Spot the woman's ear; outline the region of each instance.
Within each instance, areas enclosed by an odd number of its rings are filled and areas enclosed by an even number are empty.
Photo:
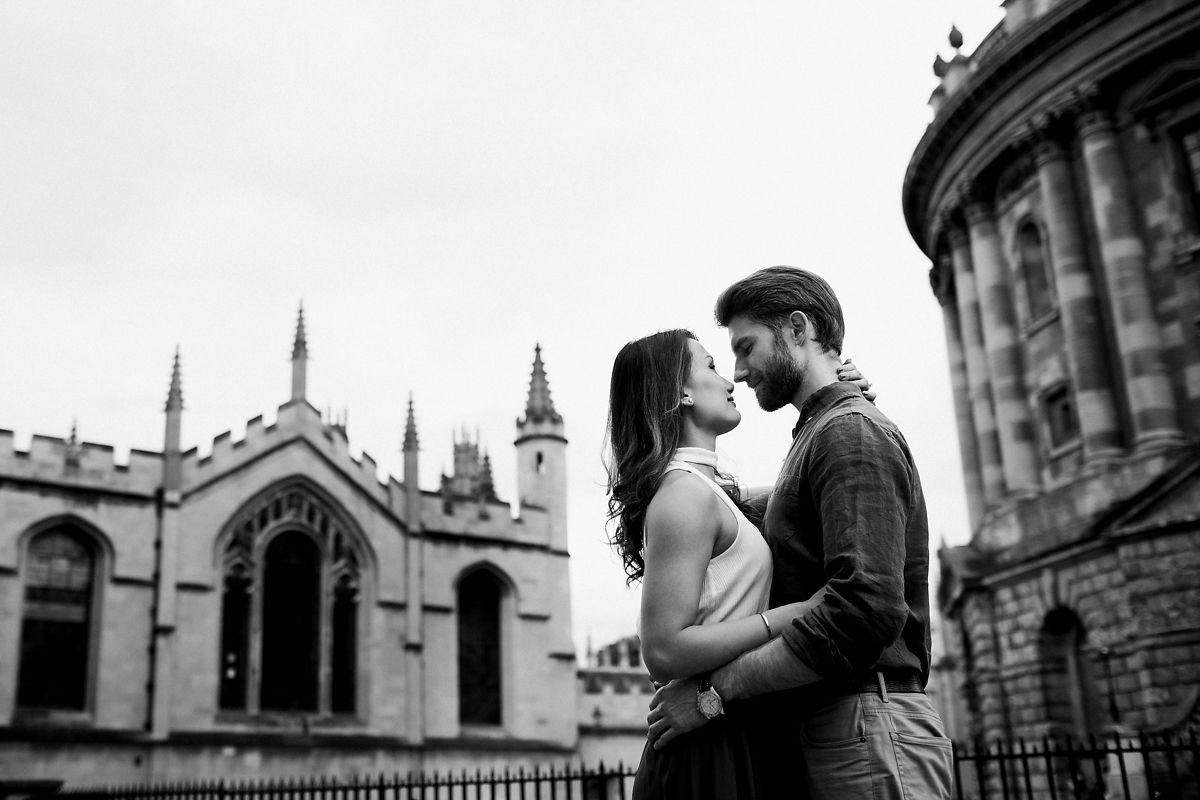
[[[680,401],[681,405],[686,406],[690,406],[694,405],[694,401],[689,395],[684,395]]]

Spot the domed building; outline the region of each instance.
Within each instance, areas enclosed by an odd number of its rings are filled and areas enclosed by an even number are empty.
[[[1165,0],[1005,0],[1003,20],[969,56],[960,52],[962,37],[952,31],[953,58],[934,62],[940,84],[931,98],[934,117],[912,156],[903,187],[903,208],[912,237],[930,259],[932,291],[942,305],[971,530],[969,544],[942,549],[939,597],[947,655],[940,664],[948,723],[955,738],[1091,734],[1123,729],[1177,731],[1200,719],[1200,3]]]

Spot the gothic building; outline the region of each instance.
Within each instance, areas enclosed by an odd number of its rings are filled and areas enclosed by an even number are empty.
[[[163,451],[132,451],[127,464],[114,463],[112,447],[35,434],[27,451],[16,449],[12,432],[0,430],[0,775],[65,779],[71,785],[222,776],[347,774],[560,762],[578,751],[577,688],[568,574],[564,424],[551,399],[540,350],[536,350],[524,414],[515,425],[519,499],[511,505],[496,498],[488,455],[466,436],[455,444],[454,471],[436,492],[418,488],[419,449],[413,402],[409,400],[403,440],[403,479],[381,481],[371,456],[351,457],[344,425],[324,419],[306,398],[307,341],[301,312],[292,353],[291,395],[271,425],[251,418],[240,441],[223,432],[205,457],[180,445],[183,399],[177,354],[166,401]]]
[[[1200,3],[1175,0],[1005,0],[1005,19],[968,55],[935,61],[934,117],[912,156],[903,187],[903,208],[912,236],[932,262],[931,284],[942,307],[971,528],[970,544],[942,549],[939,602],[944,618],[947,714],[956,737],[1074,735],[1125,729],[1172,731],[1200,721],[1200,134]]]

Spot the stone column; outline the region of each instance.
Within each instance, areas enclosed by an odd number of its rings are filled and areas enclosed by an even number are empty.
[[[982,521],[984,506],[983,480],[979,459],[979,450],[970,397],[970,382],[968,376],[960,323],[960,313],[957,305],[952,258],[947,255],[937,263],[931,273],[931,280],[936,295],[943,310],[947,350],[951,377],[951,385],[967,502],[970,528],[973,533]]]
[[[1066,152],[1057,142],[1045,138],[1037,144],[1034,151],[1048,234],[1050,255],[1062,320],[1068,365],[1074,389],[1085,461],[1089,465],[1101,464],[1118,454],[1122,447],[1119,420],[1107,356],[1100,302],[1088,258],[1073,179]]]
[[[966,232],[953,227],[948,234],[954,273],[955,291],[967,388],[973,426],[976,436],[983,502],[986,507],[999,501],[1004,495],[1004,477],[992,393],[992,389],[983,338],[975,277]]]
[[[1081,115],[1078,123],[1101,258],[1108,287],[1117,344],[1120,355],[1136,446],[1140,449],[1152,449],[1182,441],[1175,400],[1164,361],[1161,329],[1155,317],[1147,276],[1145,248],[1138,230],[1129,182],[1111,116],[1103,110],[1090,110]]]
[[[985,346],[992,385],[1004,476],[1008,492],[1017,496],[1035,493],[1040,486],[1039,465],[1036,449],[1036,434],[1024,386],[1009,269],[1005,261],[991,205],[976,201],[966,207],[965,212],[968,224],[971,256],[976,277]]]

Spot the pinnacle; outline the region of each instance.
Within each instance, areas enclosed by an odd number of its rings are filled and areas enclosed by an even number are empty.
[[[307,358],[307,348],[306,333],[304,319],[303,302],[301,301],[299,307],[297,322],[292,354],[292,359],[295,360],[303,358]]]
[[[180,351],[177,345],[174,357],[170,386],[165,408],[166,411],[181,410],[183,406],[181,379]]]
[[[535,352],[530,381],[526,412],[526,419],[550,419],[556,421],[561,419],[555,410],[541,355],[541,347],[538,343],[535,347]]]
[[[419,443],[416,425],[413,398],[410,391],[408,402],[408,407],[405,431],[402,450],[405,452],[412,452],[417,450]]]

